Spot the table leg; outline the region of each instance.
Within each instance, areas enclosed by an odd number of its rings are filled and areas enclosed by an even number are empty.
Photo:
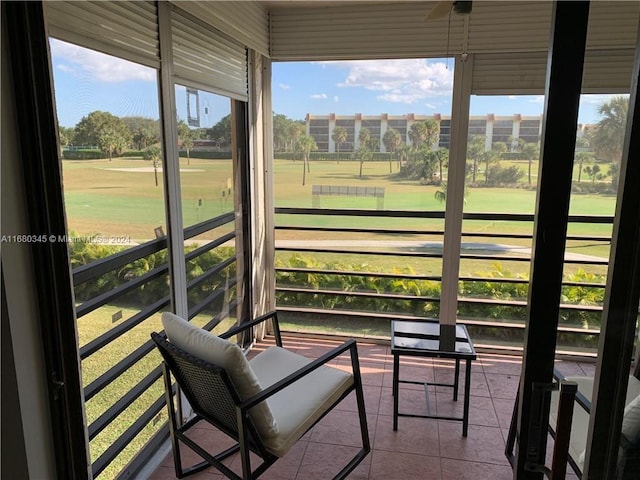
[[[453,396],[453,400],[457,402],[458,396],[459,379],[460,367],[460,360],[456,358],[455,363],[455,372],[454,381]]]
[[[399,386],[399,355],[395,354],[394,353],[393,376],[392,390],[393,398],[393,431],[397,431],[398,421],[398,400],[399,392],[398,394]]]
[[[469,408],[470,395],[471,371],[471,360],[466,360],[465,375],[464,399],[463,416],[463,436],[467,437],[468,430]]]

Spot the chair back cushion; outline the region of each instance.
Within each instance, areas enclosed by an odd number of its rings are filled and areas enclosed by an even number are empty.
[[[624,412],[622,427],[622,433],[627,439],[631,443],[635,446],[640,444],[640,395],[639,395],[627,405]]]
[[[170,342],[190,354],[223,368],[227,373],[242,401],[259,393],[262,389],[258,380],[245,356],[239,346],[196,326],[182,318],[170,312],[163,312],[162,321],[165,332]],[[278,427],[270,409],[268,402],[264,401],[252,408],[249,413],[258,433],[264,439],[277,435]]]

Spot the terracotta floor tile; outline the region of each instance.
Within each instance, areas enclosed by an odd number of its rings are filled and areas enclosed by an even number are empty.
[[[520,376],[522,369],[522,357],[506,355],[484,354],[479,354],[479,360],[483,368],[485,373],[491,373],[508,374]]]
[[[427,413],[425,392],[424,388],[420,389],[410,389],[400,388],[399,393],[399,403],[398,412],[409,414],[424,415]],[[380,404],[378,414],[392,416],[393,414],[393,397],[391,388],[383,388],[380,400]],[[430,404],[435,406],[435,392],[431,387],[429,399]]]
[[[472,364],[471,375],[471,384],[470,389],[471,395],[478,396],[491,397],[487,381],[483,371],[477,368],[475,362]],[[438,383],[453,384],[455,379],[455,370],[451,369],[435,368],[435,381]],[[459,379],[459,395],[464,391],[464,386],[466,382],[463,363],[461,365]],[[438,386],[436,391],[443,393],[449,392],[453,394],[452,387],[446,387]]]
[[[471,462],[441,458],[442,472],[442,480],[512,480],[513,474],[510,466],[489,464],[485,463]]]
[[[375,450],[383,450],[393,452],[399,452],[430,456],[439,456],[438,426],[436,420],[405,417],[398,418],[398,430],[393,432],[393,417],[379,416],[373,446]]]
[[[513,399],[516,397],[520,379],[519,375],[499,374],[484,373],[486,378],[490,393],[492,398]]]
[[[434,480],[442,480],[440,458],[428,456],[379,450],[375,449],[372,454],[369,480],[411,480],[415,479]]]
[[[321,443],[309,442],[303,458],[296,478],[299,480],[310,480],[331,479],[355,456],[360,449],[356,447],[350,447]],[[371,459],[371,455],[367,455],[360,465],[349,475],[349,479],[360,480],[365,480],[368,478]]]
[[[554,366],[562,375],[567,376],[584,376],[584,372],[579,363],[572,361],[560,360],[556,360]]]
[[[508,399],[493,398],[492,400],[497,417],[498,418],[499,426],[504,429],[509,429],[514,409],[514,400]]]
[[[364,385],[363,389],[365,404],[365,409],[367,413],[374,414],[378,413],[382,388],[383,387]],[[336,410],[344,410],[352,412],[358,412],[355,392],[351,392],[341,403],[336,406]]]
[[[460,425],[450,422],[438,420],[438,429],[440,444],[440,450],[442,458],[456,459],[484,463],[489,463],[501,465],[506,465],[508,464],[504,454],[504,440],[500,428],[473,425],[469,425],[468,437],[462,437]]]
[[[309,439],[312,442],[349,446],[360,447],[362,442],[359,418],[358,413],[347,411],[333,410],[312,429]],[[367,421],[370,439],[374,438],[376,426],[376,415],[367,415]]]
[[[495,410],[494,405],[491,398],[474,396],[470,396],[469,409],[469,425],[479,425],[496,427],[500,426]],[[457,401],[453,401],[450,393],[437,393],[436,398],[436,414],[442,416],[462,417],[463,413],[464,399],[462,394],[459,395]],[[462,426],[461,421],[458,425]]]

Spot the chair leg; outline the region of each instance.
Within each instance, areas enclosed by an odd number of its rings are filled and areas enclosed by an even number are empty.
[[[239,440],[242,471],[242,476],[243,480],[252,480],[253,478],[250,460],[250,451],[248,445],[248,434],[246,421],[248,418],[245,413],[239,409],[237,410],[238,430]]]

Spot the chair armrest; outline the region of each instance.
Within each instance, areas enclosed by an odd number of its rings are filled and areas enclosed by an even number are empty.
[[[220,335],[219,336],[220,338],[227,339],[237,334],[245,331],[271,318],[272,320],[276,345],[282,347],[282,342],[278,319],[276,311],[272,311],[258,317],[253,320],[234,327]]]
[[[352,339],[347,341],[318,358],[275,383],[254,396],[247,399],[240,405],[241,409],[246,411],[261,402],[265,400],[314,371],[348,350],[350,350],[352,365],[356,365],[357,371],[353,371],[354,377],[357,375],[359,380],[359,367],[356,341]]]
[[[591,409],[591,402],[578,390],[575,396],[575,400],[578,405],[589,414]],[[555,380],[559,383],[566,380],[566,377],[558,370],[555,367],[553,371],[553,376]]]

